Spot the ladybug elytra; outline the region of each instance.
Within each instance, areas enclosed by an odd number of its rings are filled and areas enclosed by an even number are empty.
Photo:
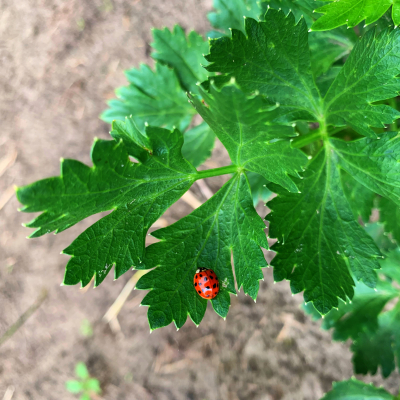
[[[196,272],[194,279],[194,287],[197,293],[203,298],[210,300],[216,297],[219,292],[219,282],[217,277],[213,270],[204,268],[199,268]]]

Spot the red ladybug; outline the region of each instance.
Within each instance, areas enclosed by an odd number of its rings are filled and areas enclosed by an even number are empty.
[[[195,289],[199,295],[203,298],[211,300],[216,297],[219,292],[219,282],[217,277],[213,270],[204,268],[201,268],[196,271],[194,278],[194,285]]]

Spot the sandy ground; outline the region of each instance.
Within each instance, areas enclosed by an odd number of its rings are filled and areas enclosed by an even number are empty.
[[[134,272],[128,273],[114,283],[111,274],[99,288],[84,291],[76,287],[60,287],[67,258],[59,253],[81,232],[99,217],[93,217],[56,236],[50,235],[34,240],[25,240],[29,230],[20,226],[31,217],[17,212],[18,203],[12,195],[12,187],[59,173],[59,159],[71,157],[89,163],[89,151],[94,137],[107,138],[109,126],[98,119],[107,99],[112,97],[114,88],[125,83],[123,70],[149,60],[150,28],[180,24],[186,29],[195,29],[204,34],[210,27],[204,15],[211,9],[211,0],[99,0],[87,1],[69,0],[0,0],[0,114],[2,125],[0,136],[0,205],[9,199],[0,211],[0,336],[34,303],[43,289],[48,291],[47,299],[28,321],[0,349],[0,399],[14,391],[12,400],[68,400],[77,398],[65,391],[65,381],[74,377],[74,367],[77,361],[85,361],[91,374],[100,380],[103,392],[101,398],[109,400],[126,399],[266,400],[317,399],[330,388],[333,380],[347,379],[352,375],[351,354],[347,344],[332,343],[329,333],[320,331],[318,324],[310,322],[299,308],[301,296],[291,297],[288,283],[273,284],[272,271],[266,269],[257,304],[241,294],[232,299],[232,307],[225,322],[209,309],[200,327],[196,328],[190,321],[177,333],[173,325],[149,334],[145,307],[138,307],[143,293],[133,292],[119,315],[120,332],[114,330],[100,320]],[[180,200],[164,217],[170,224],[192,210]],[[372,380],[395,392],[400,378],[395,375],[385,381],[377,376]],[[80,328],[86,319],[93,325],[94,336],[85,337]],[[223,166],[223,152],[217,149],[213,156],[213,163]],[[207,183],[215,191],[221,183],[218,179]],[[201,199],[199,187],[192,188]],[[261,206],[259,211],[265,214],[265,207]]]

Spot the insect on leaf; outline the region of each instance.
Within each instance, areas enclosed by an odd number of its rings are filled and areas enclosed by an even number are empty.
[[[193,278],[198,268],[211,268],[219,278],[220,291],[216,298],[211,301],[216,312],[225,318],[229,307],[229,293],[235,293],[235,287],[231,264],[231,251],[232,253],[238,287],[255,299],[258,292],[259,282],[263,277],[261,268],[268,267],[260,247],[268,248],[268,243],[264,232],[265,224],[255,211],[247,178],[242,174],[236,174],[209,200],[190,214],[172,225],[151,233],[161,242],[150,245],[147,249],[143,268],[156,268],[142,277],[137,284],[138,289],[150,289],[141,304],[149,306],[148,316],[151,330],[167,325],[173,321],[178,328],[184,325],[188,314],[197,326],[202,319],[206,310],[207,300],[200,297],[193,285]]]

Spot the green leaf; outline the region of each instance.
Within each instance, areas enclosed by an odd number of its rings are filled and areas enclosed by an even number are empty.
[[[80,362],[76,364],[75,369],[76,376],[83,380],[85,380],[89,378],[89,376],[90,376],[86,366],[83,362]]]
[[[209,45],[200,35],[193,31],[186,36],[183,30],[180,26],[176,25],[172,32],[167,28],[162,29],[164,30],[153,29],[153,33],[154,41],[151,45],[156,51],[152,53],[152,57],[156,60],[168,65],[176,71],[182,85],[185,89],[193,92],[197,91],[196,83],[206,80],[209,75],[202,65],[207,64],[203,55],[208,53]]]
[[[236,29],[244,31],[244,17],[258,18],[261,11],[258,0],[213,0],[213,6],[216,11],[208,14],[208,19],[213,27],[227,33],[231,29]]]
[[[163,126],[167,128],[172,128],[176,126],[183,131],[189,124],[191,119],[195,112],[188,102],[187,97],[181,87],[174,71],[166,66],[156,63],[154,72],[146,65],[141,65],[139,69],[132,69],[125,72],[127,78],[129,82],[129,86],[121,87],[116,90],[117,99],[111,100],[107,103],[110,108],[102,113],[101,118],[105,121],[110,123],[114,120],[124,120],[126,116],[132,116],[139,129],[144,129],[146,123],[155,126]]]
[[[216,312],[225,317],[229,307],[229,293],[235,293],[235,287],[231,264],[231,251],[233,255],[233,260],[238,288],[243,287],[243,291],[255,299],[259,288],[259,280],[263,279],[261,268],[267,267],[260,245],[268,250],[268,243],[264,232],[265,224],[255,211],[246,175],[236,174],[209,200],[190,214],[172,225],[152,233],[160,242],[150,245],[147,249],[143,268],[157,268],[144,275],[137,284],[137,289],[151,289],[141,303],[150,307],[148,313],[149,322],[151,330],[167,325],[173,321],[178,328],[184,325],[188,314],[197,326],[202,319],[206,309],[207,301],[198,295],[193,285],[193,278],[197,269],[201,267],[214,269],[220,283],[220,292],[212,302]]]
[[[272,194],[272,192],[268,189],[266,185],[270,183],[270,182],[266,180],[263,176],[252,172],[248,172],[247,175],[253,199],[253,204],[255,208],[260,200],[265,204]]]
[[[324,1],[316,0],[262,0],[261,3],[262,12],[264,13],[268,11],[268,8],[273,8],[277,10],[282,9],[286,15],[292,12],[298,22],[303,16],[310,28],[316,17],[314,13],[314,9],[320,7],[324,5]]]
[[[89,394],[83,394],[80,398],[80,400],[91,400],[91,398]]]
[[[324,329],[334,328],[333,340],[344,341],[350,338],[353,342],[351,347],[355,372],[365,374],[370,373],[375,374],[381,364],[383,377],[388,377],[395,367],[395,359],[400,360],[400,302],[390,311],[386,311],[388,303],[394,299],[398,300],[400,291],[387,280],[379,279],[375,290],[371,289],[360,283],[356,283],[355,294],[351,303],[340,302],[338,309],[331,310],[325,317],[322,325]],[[382,268],[380,272],[388,276],[392,275],[396,278],[400,278],[399,273],[398,254],[392,253],[389,258],[381,262]],[[308,304],[306,311],[314,317],[314,308]],[[393,263],[396,263],[397,269]]]
[[[228,151],[233,164],[259,174],[269,181],[277,183],[292,191],[299,191],[288,175],[298,176],[297,172],[305,165],[307,159],[303,152],[296,149],[292,149],[288,140],[276,140],[290,137],[295,135],[293,127],[276,125],[273,121],[277,114],[276,104],[272,105],[261,96],[247,96],[233,83],[219,90],[211,84],[210,93],[200,92],[206,104],[202,103],[198,97],[190,96],[191,101],[198,112],[209,125]]]
[[[360,134],[374,138],[378,136],[370,127],[382,128],[391,123],[400,117],[400,112],[384,104],[372,105],[371,103],[396,97],[399,90],[399,85],[397,76],[400,72],[400,30],[386,30],[378,34],[374,30],[367,32],[358,44],[354,48],[342,69],[324,97],[325,116],[327,123],[337,126],[349,125]]]
[[[345,197],[335,156],[329,151],[322,150],[310,163],[304,174],[304,179],[298,180],[299,194],[289,193],[276,186],[269,188],[279,195],[267,204],[272,211],[267,217],[270,222],[269,236],[279,240],[273,247],[277,254],[272,262],[275,280],[280,281],[284,279],[290,280],[292,292],[297,293],[305,289],[304,298],[307,303],[311,301],[321,314],[326,314],[333,308],[338,306],[338,298],[345,301],[352,298],[354,282],[349,270],[350,269],[357,280],[361,280],[370,287],[374,287],[377,279],[375,270],[379,268],[377,258],[381,255],[373,241],[355,220],[348,202]]]
[[[159,128],[147,127],[145,137],[138,131],[131,119],[127,119],[125,123],[117,121],[113,123],[112,135],[118,142],[97,140],[93,148],[92,159],[94,164],[92,168],[73,160],[62,161],[62,173],[60,177],[46,179],[17,190],[17,196],[24,205],[23,212],[45,211],[26,226],[39,228],[30,236],[35,237],[54,230],[58,233],[90,215],[112,209],[114,211],[94,224],[85,231],[67,248],[62,252],[72,256],[67,265],[64,283],[69,285],[81,282],[83,286],[87,285],[95,274],[95,287],[102,282],[115,263],[115,278],[142,262],[146,234],[151,225],[162,215],[164,211],[187,191],[195,179],[196,169],[181,156],[183,137],[179,130],[170,131]],[[140,161],[132,164],[128,154]]]
[[[317,76],[327,72],[334,63],[348,54],[356,41],[357,36],[353,30],[348,30],[344,28],[340,28],[327,32],[311,32],[308,36],[311,54],[311,64],[314,75]],[[286,15],[293,13],[297,23],[303,16],[309,29],[318,15],[313,12],[315,8],[325,5],[323,1],[307,0],[262,0],[261,7],[263,11],[263,16],[270,6],[275,9],[282,9]]]
[[[353,360],[354,368],[356,373],[365,374],[376,374],[380,365],[383,377],[388,377],[394,371],[396,363],[400,366],[400,303],[397,303],[396,307],[389,311],[379,315],[378,321],[379,327],[375,332],[362,332],[359,336],[352,344],[351,349],[354,353]]]
[[[85,384],[85,389],[88,391],[93,392],[97,394],[101,393],[100,383],[97,379],[91,378],[93,379],[89,379]]]
[[[371,127],[381,128],[400,117],[400,112],[385,104],[373,105],[371,103],[393,98],[397,96],[399,87],[397,76],[400,72],[400,32],[396,30],[385,30],[378,34],[373,30],[369,31],[354,48],[345,64],[322,99],[313,78],[309,53],[307,26],[302,18],[296,25],[293,13],[285,16],[284,12],[270,9],[265,16],[265,22],[258,22],[249,18],[245,20],[246,36],[241,32],[233,29],[232,38],[224,37],[211,42],[210,54],[206,58],[211,64],[205,68],[212,72],[219,72],[223,74],[212,78],[219,87],[234,77],[241,88],[247,93],[259,92],[271,101],[280,104],[277,122],[292,122],[297,120],[316,121],[326,121],[327,125],[344,126],[348,125],[362,135],[373,137],[377,136]],[[328,64],[323,65],[314,67],[320,72],[325,70]]]
[[[330,144],[334,149],[338,157],[338,162],[342,168],[346,170],[354,179],[374,192],[394,201],[396,204],[400,205],[400,164],[398,161],[400,158],[400,136],[396,133],[385,133],[380,140],[374,140],[367,138],[348,142],[338,139],[330,139]]]
[[[389,282],[385,281],[379,280],[376,289],[371,289],[361,283],[356,283],[355,294],[351,303],[340,302],[338,310],[333,310],[326,315],[322,326],[326,329],[334,328],[333,339],[339,341],[345,341],[350,338],[356,341],[362,332],[368,332],[373,333],[377,331],[379,327],[378,317],[388,302],[397,297],[399,293]]]
[[[389,8],[393,3],[392,15],[395,26],[400,24],[399,9],[400,11],[400,3],[396,0],[341,0],[339,1],[332,1],[328,4],[316,9],[315,12],[325,14],[317,20],[312,26],[312,30],[316,31],[332,29],[345,24],[349,27],[354,27],[365,20],[365,25],[368,25],[378,20]]]
[[[394,400],[392,395],[382,388],[377,388],[371,384],[367,384],[363,382],[357,380],[353,378],[353,379],[347,381],[337,382],[333,382],[333,389],[324,396],[321,400],[350,400],[348,399],[357,400]]]
[[[342,171],[341,176],[342,183],[345,195],[353,212],[353,214],[356,219],[360,216],[364,222],[368,222],[371,215],[374,204],[375,194],[362,184],[354,179],[352,176]]]
[[[400,248],[396,248],[396,249],[390,251],[385,259],[381,261],[382,273],[386,275],[388,277],[394,280],[399,284],[400,284]]]
[[[215,135],[214,133],[207,124],[203,122],[199,125],[185,132],[184,137],[184,143],[182,149],[182,153],[185,159],[189,161],[192,165],[196,167],[200,165],[207,159],[210,157],[214,146],[215,139]]]
[[[245,29],[246,35],[237,30],[232,30],[232,38],[225,37],[211,41],[210,54],[205,58],[211,63],[205,68],[211,72],[219,72],[226,75],[212,77],[218,87],[234,76],[238,84],[246,93],[252,93],[257,91],[268,98],[271,102],[280,104],[280,122],[291,122],[297,120],[315,121],[320,113],[320,103],[319,94],[312,75],[308,44],[308,30],[306,22],[302,19],[296,25],[294,15],[290,14],[286,17],[283,11],[269,10],[265,16],[265,22],[258,22],[250,18],[245,19]]]
[[[385,233],[384,229],[383,224],[378,222],[373,223],[369,223],[365,225],[365,229],[369,236],[371,236],[378,247],[382,252],[386,253],[397,248],[397,244]]]
[[[316,78],[316,83],[319,89],[321,96],[325,96],[326,92],[327,92],[341,70],[342,66],[332,66],[327,72],[327,73],[321,75]]]
[[[81,324],[80,327],[80,331],[81,335],[85,337],[89,337],[93,336],[93,329],[91,324],[89,320],[85,319],[84,319]]]
[[[327,32],[311,32],[309,35],[309,44],[311,55],[311,63],[313,74],[317,77],[327,72],[332,66],[336,62],[346,56],[351,52],[356,41],[357,37],[354,31],[342,28]]]
[[[66,389],[71,393],[76,394],[81,392],[82,390],[83,392],[83,387],[81,382],[75,380],[71,380],[66,382]]]
[[[380,198],[378,203],[380,215],[380,221],[384,224],[384,228],[386,233],[390,233],[395,241],[400,244],[400,212],[399,201],[397,204],[393,201],[386,198]]]

